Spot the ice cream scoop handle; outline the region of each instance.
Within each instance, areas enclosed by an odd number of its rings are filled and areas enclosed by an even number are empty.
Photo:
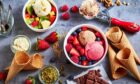
[[[136,32],[140,31],[140,25],[136,24],[137,23],[123,21],[115,18],[111,18],[111,24],[114,25],[118,26],[129,32],[135,33]]]

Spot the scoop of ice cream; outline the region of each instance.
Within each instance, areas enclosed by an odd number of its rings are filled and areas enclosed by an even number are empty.
[[[96,38],[95,34],[92,32],[88,30],[87,31],[83,31],[79,33],[79,40],[82,45],[85,45],[89,42],[94,42]]]
[[[97,15],[99,12],[99,6],[97,2],[95,1],[97,0],[84,0],[81,5],[80,8],[80,12],[79,10],[80,14],[81,14],[85,16],[93,17]]]
[[[48,15],[51,11],[51,7],[52,9],[50,2],[49,4],[48,0],[35,0],[35,3],[32,5],[35,12],[38,17],[39,15],[39,17]]]
[[[97,42],[90,42],[89,44],[88,42],[85,48],[85,53],[88,59],[91,60],[98,60],[102,58],[104,51],[104,49],[102,45]]]

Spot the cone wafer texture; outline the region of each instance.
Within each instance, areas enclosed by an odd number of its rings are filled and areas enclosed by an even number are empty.
[[[112,27],[106,34],[107,37],[111,42],[113,46],[119,49],[122,49],[128,47],[126,48],[130,48],[134,55],[135,60],[139,65],[140,63],[140,59],[136,53],[134,49],[127,38],[124,32],[119,29],[121,28],[117,27]],[[118,37],[118,38],[117,39],[117,37]]]
[[[126,71],[125,66],[124,68],[116,58],[116,53],[112,48],[109,44],[109,46],[108,50],[110,65],[112,78],[115,79],[119,79],[123,77],[127,74],[127,69]]]
[[[121,50],[117,53],[116,58],[122,63],[120,64],[124,64],[123,65],[127,70],[131,72],[136,79],[140,81],[140,73],[137,66],[135,61],[134,58],[134,54],[133,54],[131,49],[129,48],[125,48]]]

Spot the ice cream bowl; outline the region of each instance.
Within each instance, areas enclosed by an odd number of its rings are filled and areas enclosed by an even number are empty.
[[[49,30],[54,27],[58,19],[58,8],[55,2],[53,0],[47,0],[51,4],[51,6],[53,6],[55,8],[55,11],[56,11],[56,15],[55,15],[55,18],[54,21],[50,24],[50,26],[46,28],[46,27],[41,26],[41,23],[39,22],[39,23],[41,27],[40,28],[37,28],[32,26],[32,27],[30,21],[27,21],[26,17],[28,17],[28,15],[26,15],[26,10],[27,10],[27,7],[30,3],[32,3],[32,1],[34,1],[34,0],[28,0],[25,4],[23,8],[23,11],[22,11],[22,16],[25,23],[29,29],[33,30],[33,31],[35,31],[35,32],[46,32],[47,30]],[[40,20],[39,20],[40,21]],[[29,22],[29,23],[28,22]],[[30,24],[29,23],[30,23]]]
[[[55,66],[51,65],[47,65],[45,66],[39,71],[38,75],[39,79],[42,84],[54,84],[58,81],[59,77],[60,76],[59,71]],[[51,77],[54,76],[56,77]],[[47,75],[48,75],[48,76],[47,77]],[[53,81],[52,82],[52,80],[53,80]]]
[[[108,44],[107,39],[104,33],[96,26],[89,24],[82,24],[77,26],[76,26],[71,29],[66,36],[64,40],[64,44],[63,47],[66,58],[74,65],[81,68],[90,68],[95,66],[101,63],[104,59],[107,53],[108,48]],[[81,65],[77,63],[76,63],[72,60],[71,59],[69,54],[66,49],[66,44],[67,46],[69,36],[73,34],[72,33],[76,31],[78,29],[84,26],[85,26],[92,30],[94,30],[100,33],[102,37],[104,40],[104,52],[101,58],[96,62],[91,65],[88,65],[84,66],[86,65]]]

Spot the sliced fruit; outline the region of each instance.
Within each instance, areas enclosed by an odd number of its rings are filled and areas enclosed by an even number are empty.
[[[45,50],[49,48],[50,47],[49,43],[44,40],[40,39],[37,39],[37,43],[36,48],[38,50]]]
[[[43,16],[41,17],[40,18],[40,22],[46,20],[48,20],[48,17],[44,16]]]
[[[50,13],[50,16],[54,16],[55,14],[54,10],[53,12],[52,10]]]
[[[40,21],[40,18],[38,17],[35,18],[36,21]]]
[[[75,13],[79,12],[79,10],[78,6],[74,5],[71,9],[71,12]]]
[[[75,46],[81,45],[80,44],[78,40],[77,37],[74,37],[73,44]]]
[[[32,27],[35,27],[39,25],[39,21],[34,21],[31,23]]]
[[[50,43],[54,43],[58,41],[58,36],[57,32],[53,31],[55,32],[53,32],[45,38],[45,42],[46,41]]]
[[[82,48],[79,50],[80,54],[81,55],[85,55],[85,50],[86,49]]]
[[[72,56],[71,59],[73,62],[78,63],[79,61],[78,57],[74,56]]]
[[[56,14],[56,9],[53,5],[52,8],[51,12],[52,11],[54,11]]]
[[[70,14],[68,12],[64,12],[66,13],[63,13],[61,17],[62,17],[63,20],[67,20],[70,19]]]
[[[73,47],[69,42],[66,46],[66,51],[69,53]]]
[[[73,43],[74,38],[71,34],[71,36],[69,36],[68,41],[68,43]]]
[[[32,15],[33,11],[33,7],[30,5],[31,6],[27,6],[27,10],[28,14]]]
[[[50,20],[51,24],[53,24],[56,18],[56,16],[50,16]]]
[[[60,9],[61,12],[65,12],[69,9],[68,5],[63,5]]]
[[[85,31],[89,28],[86,26],[82,26],[81,29],[83,31]]]
[[[51,23],[50,21],[46,20],[42,21],[41,20],[41,24],[43,28],[43,29],[48,28],[50,27]]]
[[[84,61],[82,61],[82,65],[85,66],[89,65],[88,64],[88,61],[86,60]]]
[[[76,57],[80,56],[79,52],[74,48],[72,48],[70,52],[70,55],[74,56],[78,56]]]
[[[35,20],[32,18],[28,18],[30,19],[26,19],[26,23],[29,24],[30,24]]]
[[[29,19],[30,18],[30,14],[26,13],[25,16],[26,19]]]

